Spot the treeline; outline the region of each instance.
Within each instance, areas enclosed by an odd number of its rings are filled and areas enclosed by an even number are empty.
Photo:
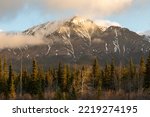
[[[99,63],[97,59],[94,60],[92,65],[72,65],[64,64],[60,62],[57,67],[51,67],[45,71],[43,68],[34,58],[32,64],[32,71],[28,71],[24,66],[21,67],[20,72],[14,72],[12,63],[8,65],[6,59],[0,59],[0,99],[150,99],[149,95],[150,83],[150,54],[146,61],[142,57],[138,65],[135,65],[133,60],[130,58],[128,65],[122,65],[116,66],[114,60],[112,59],[111,63],[107,64],[102,67]]]

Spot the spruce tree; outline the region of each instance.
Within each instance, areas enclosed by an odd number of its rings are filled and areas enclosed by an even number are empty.
[[[63,91],[66,91],[67,89],[67,66],[66,65],[62,65],[60,62],[59,65],[57,74],[58,84],[59,88]]]
[[[10,91],[9,95],[9,99],[16,99],[16,94],[14,82],[14,80],[13,76],[14,76],[12,73],[12,78],[9,91]]]
[[[38,75],[37,84],[38,90],[37,88],[38,92],[39,99],[43,99],[44,98],[45,86],[45,80],[44,71],[42,66],[40,66],[38,70]]]
[[[57,75],[57,79],[58,87],[56,87],[62,89],[63,85],[62,86],[63,82],[63,66],[61,62],[60,61],[58,68]]]
[[[85,72],[85,66],[82,66],[80,77],[81,81],[80,79],[81,91],[81,95],[83,98],[83,94],[85,89],[85,84],[86,86],[85,81],[85,76],[84,78]]]
[[[104,75],[102,85],[103,83],[103,88],[107,90],[111,90],[111,86],[112,88],[111,83],[111,77],[110,79],[111,73],[111,66],[107,64],[106,65],[104,71]]]
[[[3,69],[3,82],[4,90],[4,94],[7,100],[8,96],[8,87],[7,83],[8,79],[8,67],[6,58],[4,58]]]
[[[30,94],[35,95],[39,93],[40,88],[41,88],[39,84],[38,73],[38,68],[37,61],[34,59],[33,58],[32,65],[32,70],[31,79],[29,87],[29,90]]]
[[[0,57],[0,81],[2,78],[2,61]]]
[[[60,62],[58,66],[57,74],[57,78],[56,83],[57,84],[56,87],[56,99],[63,99],[64,83],[64,71],[62,63]]]
[[[62,77],[63,81],[63,85],[62,83],[63,87],[63,91],[66,92],[68,91],[67,86],[68,85],[67,82],[68,78],[67,80],[67,66],[65,65],[64,64]]]
[[[62,99],[67,99],[67,91],[68,93],[67,84],[67,66],[66,65],[62,65],[60,62],[58,70],[58,80],[60,92],[59,92],[61,95]]]
[[[143,77],[143,76],[145,72],[145,62],[143,57],[142,56],[140,60],[139,73],[139,77]]]
[[[9,75],[7,83],[8,83],[7,88],[8,88],[8,92],[10,92],[10,88],[12,83],[13,77],[12,65],[10,63],[9,68]]]
[[[22,72],[22,88],[23,92],[27,92],[28,86],[30,85],[29,82],[29,76],[27,70],[28,69],[24,69]]]
[[[138,90],[141,90],[143,86],[144,79],[145,67],[145,62],[143,57],[141,57],[140,62],[138,74],[139,74],[137,81],[138,79]]]
[[[92,67],[93,83],[93,87],[96,88],[97,88],[100,82],[101,82],[101,77],[100,79],[101,73],[100,66],[97,59],[95,59]]]
[[[149,55],[146,62],[146,67],[145,74],[143,87],[145,90],[150,88],[150,53]]]
[[[2,61],[0,57],[0,94],[3,93],[3,88],[4,90],[3,84],[2,71]]]
[[[40,88],[41,86],[41,91],[44,92],[45,90],[45,79],[43,67],[41,67],[43,66],[39,67],[38,73],[38,77]]]
[[[132,57],[129,62],[129,73],[131,80],[135,77],[135,66],[133,62]]]
[[[76,65],[75,66],[74,64],[73,69],[71,73],[71,80],[72,84],[70,88],[71,93],[70,91],[71,95],[70,93],[70,99],[76,99],[77,97],[77,93],[76,95],[78,88],[78,73]]]
[[[37,62],[34,58],[32,64],[32,77],[35,81],[37,79],[38,73],[38,69]]]
[[[53,79],[50,71],[49,69],[46,73],[45,78],[45,88],[48,90],[52,90],[53,82],[54,84]]]
[[[3,71],[3,76],[5,83],[8,79],[8,67],[7,63],[6,58],[4,58]]]
[[[9,75],[7,83],[8,81],[7,89],[8,87],[8,93],[9,99],[15,99],[16,98],[16,94],[14,82],[14,74],[12,69],[12,65],[10,63],[9,68]]]
[[[136,87],[135,79],[136,80],[135,78],[136,72],[135,64],[133,62],[132,57],[129,62],[129,71],[128,84],[128,89],[129,93],[134,90],[136,90],[135,86]]]
[[[67,78],[67,88],[68,90],[71,86],[73,81],[71,77],[71,73],[70,66],[68,65],[66,65]]]
[[[111,66],[110,71],[111,69],[110,78],[110,82],[109,80],[111,88],[113,90],[115,90],[115,79],[116,81],[115,72],[115,66],[114,59],[112,59]]]
[[[121,84],[120,88],[125,91],[128,92],[129,89],[128,88],[129,83],[127,82],[131,82],[127,79],[129,79],[129,69],[128,71],[129,68],[125,66],[121,66],[120,70],[121,69],[120,73],[121,71],[121,80],[120,78],[121,83],[119,84]]]

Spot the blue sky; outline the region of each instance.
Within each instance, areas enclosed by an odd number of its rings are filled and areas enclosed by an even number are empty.
[[[76,2],[71,2],[68,0],[26,0],[26,3],[22,0],[18,1],[19,0],[1,0],[0,3],[0,30],[7,31],[22,31],[35,25],[49,21],[57,20],[73,16],[74,15],[83,15],[91,18],[95,20],[99,20],[103,19],[119,23],[121,25],[130,29],[131,30],[138,32],[143,32],[149,30],[150,30],[150,10],[149,3],[150,5],[150,0],[104,0],[93,0],[93,2],[89,0],[76,0]],[[88,8],[84,8],[87,4]],[[89,6],[88,5],[88,4],[92,4],[93,5]],[[8,5],[7,2],[9,2],[10,3]],[[12,4],[10,2],[13,1]],[[83,8],[80,7],[83,6]]]
[[[143,32],[149,30],[150,30],[150,5],[149,7],[150,3],[150,0],[149,0],[149,4],[146,4],[143,6],[139,4],[135,5],[122,13],[118,15],[113,15],[107,18],[110,20],[116,21],[117,22],[125,27],[126,27],[134,31],[139,32]]]

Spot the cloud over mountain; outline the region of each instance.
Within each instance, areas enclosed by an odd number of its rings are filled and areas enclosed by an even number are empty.
[[[89,16],[103,16],[110,15],[114,13],[118,13],[126,9],[132,4],[133,0],[94,0],[1,0],[0,3],[0,17],[3,18],[12,17],[17,16],[18,13],[25,8],[28,9],[37,9],[40,11],[44,11],[44,13],[53,13],[51,12],[58,14],[63,11],[66,12],[72,12],[73,14]]]
[[[107,20],[95,20],[96,24],[102,26],[106,27],[113,26],[117,26],[121,27],[121,23],[120,25],[119,23]]]
[[[26,45],[33,45],[31,46],[36,45],[44,44],[45,42],[41,39],[39,39],[35,37],[31,36],[27,36],[18,34],[14,35],[15,34],[10,34],[0,33],[0,43],[1,41],[0,45],[0,49],[5,48],[13,48],[22,47]]]
[[[42,5],[47,6],[44,8],[49,8],[51,10],[61,11],[62,10],[70,10],[70,9],[75,12],[75,13],[80,14],[80,13],[84,15],[99,15],[103,16],[112,14],[113,13],[117,13],[125,9],[129,6],[130,6],[133,0],[110,0],[112,1],[108,0],[76,0],[72,1],[68,0],[49,0],[51,1],[47,0],[44,0],[43,2],[44,4]]]

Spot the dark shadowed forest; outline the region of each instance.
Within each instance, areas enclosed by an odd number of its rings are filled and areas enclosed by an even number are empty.
[[[54,66],[49,65],[49,69],[45,69],[40,65],[36,59],[32,59],[32,66],[31,64],[32,69],[31,71],[27,70],[24,66],[21,65],[20,72],[13,70],[13,65],[8,62],[6,58],[0,60],[0,99],[36,99],[67,100],[74,100],[85,99],[89,100],[94,99],[150,99],[150,56],[145,60],[142,56],[140,60],[139,59],[139,64],[135,64],[131,57],[127,65],[122,65],[124,64],[116,65],[114,60],[112,58],[112,61],[104,66],[101,65],[96,58],[92,61],[91,65],[79,65],[73,64],[75,65],[64,64],[61,62],[59,62],[57,67],[52,67]]]

